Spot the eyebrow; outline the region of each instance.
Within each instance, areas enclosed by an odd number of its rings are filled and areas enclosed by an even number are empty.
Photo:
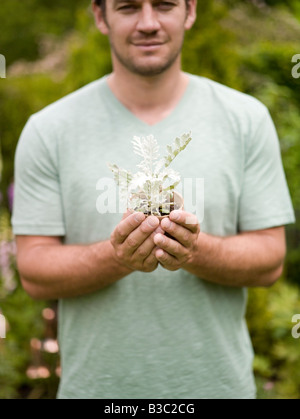
[[[113,6],[115,6],[119,4],[119,3],[128,2],[133,3],[137,3],[137,0],[114,0],[113,2]]]
[[[113,7],[115,7],[120,3],[142,3],[142,0],[113,0]],[[175,3],[178,4],[179,2],[179,0],[171,0]],[[150,2],[155,3],[159,1],[160,0],[153,0]]]

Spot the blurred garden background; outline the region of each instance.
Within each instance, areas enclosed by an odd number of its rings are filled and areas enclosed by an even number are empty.
[[[55,399],[60,373],[59,350],[56,338],[56,301],[35,301],[26,295],[20,284],[15,262],[15,245],[10,223],[13,187],[14,152],[21,132],[29,116],[52,102],[111,71],[110,56],[107,40],[95,28],[89,0],[73,0],[67,3],[56,0],[1,0],[0,13],[0,53],[6,57],[7,77],[0,80],[0,134],[2,163],[0,159],[1,180],[0,237],[0,314],[6,318],[6,339],[0,339],[0,399]],[[254,96],[261,100],[270,110],[279,134],[283,160],[297,218],[296,224],[287,227],[288,252],[283,276],[271,289],[250,289],[247,318],[256,354],[254,364],[259,398],[270,399],[274,398],[300,399],[300,340],[292,336],[293,316],[300,313],[300,101],[300,68],[296,67],[295,55],[300,54],[300,0],[198,0],[198,19],[193,29],[186,37],[183,59],[184,70],[207,77]]]

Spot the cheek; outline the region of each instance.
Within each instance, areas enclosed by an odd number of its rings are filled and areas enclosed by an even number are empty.
[[[133,16],[128,18],[121,21],[118,19],[112,20],[111,25],[110,23],[110,28],[114,28],[111,31],[114,35],[124,39],[131,35],[135,32],[136,24],[136,18]]]
[[[180,39],[184,36],[185,30],[185,24],[183,20],[182,22],[182,17],[180,17],[177,22],[175,26],[173,18],[172,21],[168,22],[169,21],[163,22],[161,26],[163,31],[168,34],[171,39]]]

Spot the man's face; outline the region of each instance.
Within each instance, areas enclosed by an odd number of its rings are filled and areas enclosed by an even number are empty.
[[[98,26],[102,33],[108,35],[111,47],[114,66],[121,65],[131,72],[137,74],[145,76],[151,76],[160,74],[170,67],[180,56],[185,30],[190,29],[195,19],[196,0],[191,0],[188,9],[184,0],[169,0],[165,1],[151,0],[106,0],[106,14],[104,19],[99,8],[95,13]]]

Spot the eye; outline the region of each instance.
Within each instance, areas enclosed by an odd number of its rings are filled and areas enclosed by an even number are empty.
[[[135,11],[137,9],[137,5],[132,3],[127,3],[129,4],[124,3],[126,4],[122,4],[116,9],[119,11],[127,13],[130,12],[128,13]]]
[[[171,10],[174,6],[175,8],[175,3],[162,1],[163,2],[159,2],[156,4],[156,8],[157,8],[161,10],[166,11]]]

